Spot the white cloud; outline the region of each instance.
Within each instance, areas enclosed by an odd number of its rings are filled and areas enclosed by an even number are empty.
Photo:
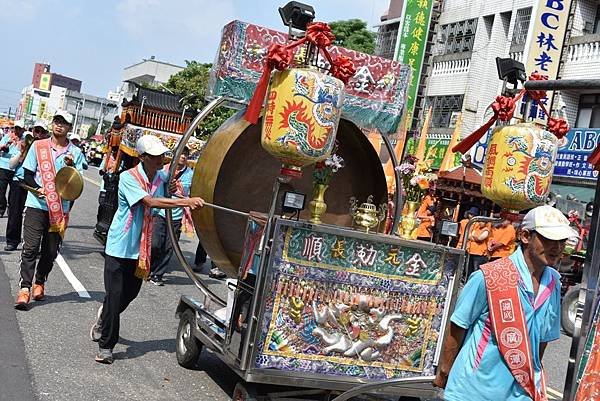
[[[127,33],[136,39],[156,40],[162,44],[170,42],[174,46],[181,46],[182,40],[187,43],[190,39],[200,41],[220,36],[221,28],[231,20],[234,13],[233,1],[227,0],[212,1],[208,0],[121,0],[117,6],[119,21]]]

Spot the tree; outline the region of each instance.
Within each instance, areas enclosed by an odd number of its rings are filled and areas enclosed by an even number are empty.
[[[375,50],[375,34],[367,29],[367,23],[359,19],[350,19],[331,22],[329,24],[336,38],[334,44],[350,49],[369,54],[373,54]]]
[[[186,67],[181,71],[171,76],[164,86],[169,90],[176,94],[182,96],[182,106],[186,106],[190,107],[194,110],[200,110],[206,105],[205,98],[208,86],[210,71],[212,64],[186,60]],[[233,115],[235,111],[223,107],[219,107],[208,116],[196,132],[196,136],[201,139],[205,139],[211,135],[226,119]],[[158,89],[164,90],[164,88],[160,87]]]

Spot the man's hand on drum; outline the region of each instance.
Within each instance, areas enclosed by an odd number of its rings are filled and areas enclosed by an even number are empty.
[[[195,209],[200,208],[204,206],[204,201],[202,198],[198,197],[192,197],[186,199],[188,204],[187,206],[191,208],[190,209],[194,210]]]

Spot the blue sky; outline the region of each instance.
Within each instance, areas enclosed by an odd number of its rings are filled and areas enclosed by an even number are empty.
[[[0,111],[5,111],[10,106],[16,107],[22,87],[30,84],[34,62],[46,62],[51,64],[51,71],[83,80],[82,92],[105,97],[108,90],[115,88],[121,81],[123,68],[153,55],[160,60],[183,65],[185,60],[213,61],[223,25],[232,20],[238,19],[273,28],[283,30],[277,9],[288,1],[252,0],[63,0],[0,0],[0,40],[3,50],[0,63]],[[370,27],[379,21],[379,16],[387,10],[390,0],[306,0],[316,9],[316,20],[327,22],[340,19],[359,18],[367,21]]]

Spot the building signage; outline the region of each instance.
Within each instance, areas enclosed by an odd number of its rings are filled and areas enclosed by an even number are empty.
[[[426,42],[428,35],[433,4],[433,0],[408,0],[404,2],[400,28],[398,36],[396,54],[395,60],[410,66],[412,71],[407,92],[406,108],[405,117],[410,124],[413,115],[423,62]]]
[[[43,73],[45,74],[41,74],[39,86],[39,89],[43,90],[48,91],[50,90],[51,76],[51,74],[49,73]]]
[[[587,162],[587,158],[600,142],[600,128],[576,128],[570,130],[565,137],[559,140],[559,148],[554,169],[554,177],[563,177],[587,180],[595,180],[598,176],[598,171],[594,170],[592,165]],[[487,147],[487,139],[492,129],[473,147],[472,159],[475,164],[483,165]]]
[[[525,48],[526,72],[528,76],[535,72],[545,76],[550,80],[557,79],[558,71],[567,27],[570,8],[572,0],[538,0],[534,7],[526,44]],[[545,124],[547,117],[538,105],[531,105],[530,116],[536,119],[540,124]],[[548,91],[546,96],[542,101],[550,113],[553,92]]]

